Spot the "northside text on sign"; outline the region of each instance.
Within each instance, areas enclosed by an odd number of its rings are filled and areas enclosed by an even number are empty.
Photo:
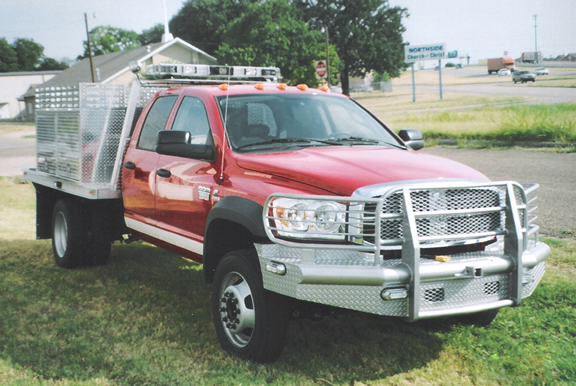
[[[409,46],[405,46],[405,59],[404,61],[409,63],[411,62],[429,60],[437,60],[442,59],[446,57],[445,44],[427,44],[429,45]]]

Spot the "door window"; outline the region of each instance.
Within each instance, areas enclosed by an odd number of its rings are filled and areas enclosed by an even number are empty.
[[[192,97],[184,97],[184,98],[179,108],[173,124],[172,130],[185,131],[190,132],[191,136],[191,144],[207,144],[210,133],[210,129],[207,115],[205,107],[203,103],[200,99]]]
[[[174,95],[172,96],[160,97],[155,101],[148,114],[145,121],[138,141],[137,148],[140,149],[154,151],[156,150],[158,132],[165,129],[166,124],[171,111],[178,97],[179,96]]]

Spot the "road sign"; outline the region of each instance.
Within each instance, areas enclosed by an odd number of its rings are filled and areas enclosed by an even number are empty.
[[[315,64],[316,74],[317,78],[324,79],[322,78],[326,78],[327,73],[327,69],[326,62],[322,60],[318,61],[317,60]]]
[[[434,60],[438,60],[446,58],[445,44],[428,44],[430,45],[410,46],[405,46],[405,63],[412,63],[417,61]]]

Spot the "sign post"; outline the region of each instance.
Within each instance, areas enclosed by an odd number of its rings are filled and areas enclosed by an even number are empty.
[[[405,63],[412,63],[413,98],[413,102],[417,101],[415,95],[414,72],[414,63],[418,61],[434,60],[438,60],[439,64],[438,66],[439,72],[440,94],[440,99],[442,99],[441,58],[442,59],[446,57],[446,53],[445,44],[427,44],[429,45],[409,46],[405,46]]]

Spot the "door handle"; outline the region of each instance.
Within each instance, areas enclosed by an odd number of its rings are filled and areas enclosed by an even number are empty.
[[[124,166],[126,169],[133,170],[136,168],[136,164],[134,162],[128,161],[124,163]]]
[[[167,178],[171,177],[171,172],[169,170],[163,169],[157,169],[156,173],[161,177]]]

